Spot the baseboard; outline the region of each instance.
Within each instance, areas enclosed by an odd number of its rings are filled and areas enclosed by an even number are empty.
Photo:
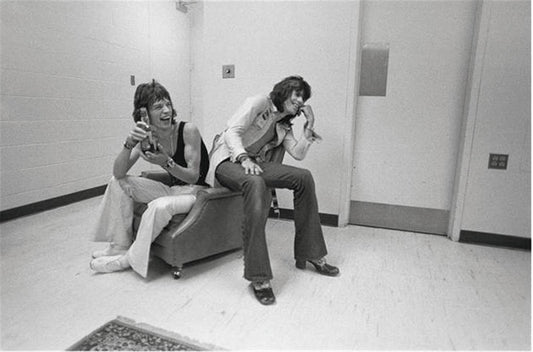
[[[5,210],[0,212],[0,223],[2,222],[48,210],[98,196],[104,194],[107,185],[103,185],[92,188],[34,203],[15,208]],[[319,213],[321,225],[337,227],[338,225],[338,215]],[[280,216],[278,216],[271,207],[269,217],[294,220],[294,211],[291,209],[280,209]]]
[[[517,248],[522,249],[531,250],[531,238],[525,238],[521,237],[490,233],[480,232],[475,231],[461,230],[460,233],[459,242],[477,244],[494,245],[492,246],[504,247]]]
[[[273,208],[270,208],[269,218],[277,218],[281,219],[294,220],[294,210],[281,208],[279,210],[279,216],[275,212]],[[320,220],[321,224],[325,226],[338,227],[338,215],[331,214],[319,213]]]
[[[447,210],[415,207],[366,202],[356,201],[351,201],[349,223],[355,225],[415,232],[443,235],[447,234],[448,229],[449,211]]]
[[[17,218],[52,209],[58,207],[63,206],[83,200],[98,196],[104,194],[107,185],[103,185],[92,188],[57,197],[6,210],[0,212],[0,223]]]

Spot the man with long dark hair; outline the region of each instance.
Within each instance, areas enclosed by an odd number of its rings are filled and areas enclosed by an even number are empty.
[[[209,167],[208,154],[197,127],[191,123],[177,120],[176,113],[169,94],[165,87],[154,80],[141,84],[137,87],[134,97],[133,121],[135,122],[113,164],[113,176],[108,185],[98,212],[98,216],[92,236],[93,241],[110,242],[104,250],[95,251],[90,266],[94,271],[105,273],[125,270],[131,268],[143,277],[147,277],[151,243],[158,237],[173,215],[188,213],[196,201],[196,193],[201,189],[208,187],[205,178]],[[160,182],[146,178],[126,174],[140,158],[164,169],[172,178],[172,185],[168,186]],[[133,241],[132,225],[134,201],[147,203],[148,207],[142,216],[135,240]],[[151,137],[153,145],[151,149],[149,141]]]
[[[268,188],[283,188],[292,190],[294,194],[294,209],[295,231],[294,254],[297,269],[305,269],[307,262],[311,263],[321,275],[335,276],[339,274],[339,269],[326,263],[325,258],[327,251],[321,228],[313,178],[309,170],[281,164],[284,152],[288,152],[295,159],[302,160],[313,142],[320,137],[313,130],[315,117],[311,106],[304,103],[311,97],[311,87],[301,76],[290,76],[275,85],[269,96],[260,95],[248,98],[229,121],[227,129],[221,134],[216,136],[210,158],[211,167],[207,177],[207,182],[214,184],[218,183],[233,190],[243,191],[245,220],[243,237],[244,263],[244,277],[251,282],[251,287],[259,302],[266,305],[274,303],[276,299],[269,281],[273,279],[265,236],[265,227],[269,212],[271,199]],[[292,129],[291,119],[302,114],[305,118],[303,137],[296,141]]]

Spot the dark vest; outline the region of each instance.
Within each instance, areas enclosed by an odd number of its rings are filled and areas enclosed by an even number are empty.
[[[180,121],[179,123],[177,141],[177,146],[176,151],[172,158],[177,164],[183,167],[187,167],[187,163],[185,159],[184,153],[185,145],[183,136],[183,132],[186,122]],[[202,139],[201,142],[201,153],[200,172],[200,176],[195,184],[200,185],[209,186],[205,181],[206,176],[209,168],[209,159],[208,152]],[[170,174],[172,181],[172,185],[184,185],[189,184],[177,178]]]

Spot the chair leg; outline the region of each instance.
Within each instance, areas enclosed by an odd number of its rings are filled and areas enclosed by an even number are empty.
[[[179,279],[183,276],[182,275],[183,266],[173,266],[172,269],[172,275],[174,279]]]

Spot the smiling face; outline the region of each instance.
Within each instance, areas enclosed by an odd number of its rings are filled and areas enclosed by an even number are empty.
[[[304,104],[303,92],[300,90],[293,90],[289,98],[284,102],[283,107],[283,112],[287,113],[289,115],[296,115],[299,111],[299,110]]]
[[[166,128],[170,127],[169,123],[174,124],[175,122],[176,112],[173,107],[172,101],[166,88],[154,80],[151,81],[153,82],[140,84],[137,88],[134,95],[134,109],[132,115],[134,122],[136,123],[142,120],[141,113],[140,114],[141,108],[146,108],[150,117],[150,123],[155,127]]]
[[[170,101],[166,99],[156,100],[151,106],[150,105],[148,110],[151,122],[151,124],[158,128],[163,129],[171,128],[173,115],[173,110],[172,105]]]

